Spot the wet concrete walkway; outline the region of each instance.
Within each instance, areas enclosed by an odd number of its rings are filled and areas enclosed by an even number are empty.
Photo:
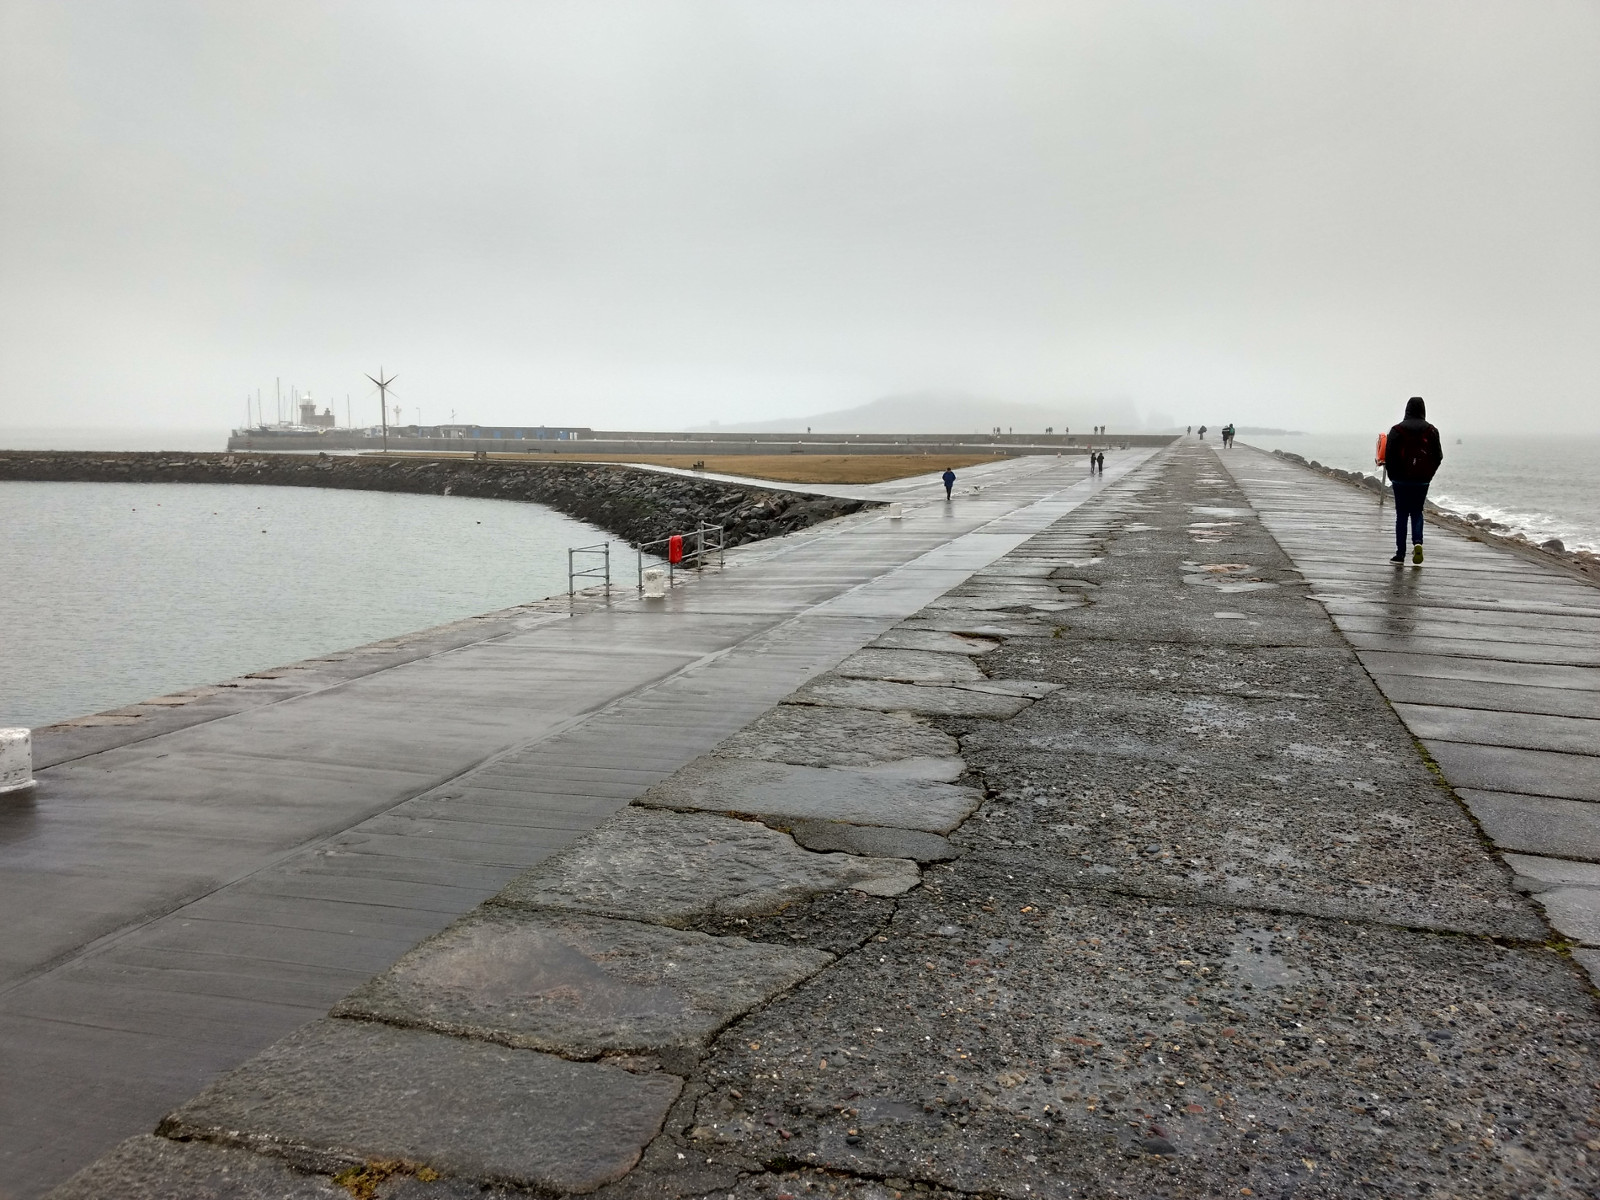
[[[652,607],[632,595],[570,615],[549,604],[503,613],[129,711],[39,732],[37,795],[0,809],[0,1073],[0,1197],[33,1197],[126,1134],[142,1131],[207,1080],[322,1012],[352,987],[761,713],[791,691],[1150,457],[1142,450],[1109,459],[1105,482],[1087,478],[1080,459],[1022,458],[985,473],[983,487],[946,507],[941,491],[911,482],[883,491],[909,503],[903,522],[877,511],[729,554],[726,572],[710,573]]]
[[[1339,499],[1304,472],[1247,496],[1208,447],[1188,443],[1038,528],[843,659],[348,994],[335,1008],[220,1078],[64,1186],[57,1197],[447,1200],[520,1194],[592,1194],[599,1200],[899,1200],[1256,1197],[1584,1198],[1600,1194],[1600,1017],[1593,987],[1431,765],[1267,525]],[[499,794],[504,808],[537,785],[523,776]]]
[[[1523,888],[1533,893],[1556,928],[1580,947],[1573,952],[1600,980],[1600,589],[1555,566],[1432,524],[1426,530],[1424,565],[1388,563],[1394,545],[1392,500],[1321,476],[1257,450],[1240,447],[1217,453],[1378,685],[1504,856]]]

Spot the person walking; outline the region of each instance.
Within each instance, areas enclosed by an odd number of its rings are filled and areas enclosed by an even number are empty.
[[[953,486],[956,480],[956,476],[953,469],[947,467],[941,478],[946,492],[948,502],[951,498]]]
[[[1397,552],[1390,561],[1401,564],[1405,559],[1407,524],[1409,519],[1413,548],[1412,562],[1419,564],[1424,561],[1423,541],[1424,507],[1429,485],[1442,461],[1442,446],[1439,431],[1427,421],[1424,399],[1411,396],[1406,405],[1404,419],[1389,430],[1385,450],[1385,466],[1391,482],[1396,508],[1396,532]]]

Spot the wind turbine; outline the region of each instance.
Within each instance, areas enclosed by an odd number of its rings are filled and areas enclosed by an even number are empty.
[[[396,377],[392,376],[385,378],[383,369],[380,365],[379,377],[374,378],[370,374],[366,376],[380,389],[380,414],[383,426],[383,452],[387,453],[387,389]]]

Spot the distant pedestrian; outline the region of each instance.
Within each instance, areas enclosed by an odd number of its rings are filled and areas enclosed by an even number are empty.
[[[1103,475],[1105,456],[1104,452],[1102,451],[1097,453],[1097,473]]]
[[[944,485],[947,497],[947,501],[951,498],[953,486],[956,480],[956,476],[953,469],[947,467],[942,476],[942,480]]]
[[[1397,552],[1390,562],[1401,563],[1405,558],[1407,524],[1409,519],[1413,549],[1413,562],[1419,564],[1424,561],[1423,544],[1424,508],[1429,485],[1442,461],[1442,448],[1439,430],[1427,421],[1424,399],[1412,396],[1407,402],[1404,419],[1389,430],[1385,450],[1385,464],[1392,486],[1396,508],[1396,532]]]
[[[1198,435],[1200,440],[1204,440],[1205,434],[1207,431],[1207,426],[1201,425],[1198,430]]]

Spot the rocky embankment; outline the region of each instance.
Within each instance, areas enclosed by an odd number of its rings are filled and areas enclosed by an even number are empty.
[[[692,530],[700,522],[725,526],[728,546],[788,533],[867,507],[864,502],[669,475],[609,464],[543,463],[285,454],[21,452],[0,452],[0,481],[237,483],[343,488],[539,502],[637,544]]]
[[[1585,550],[1569,551],[1560,539],[1549,539],[1538,543],[1500,523],[1476,513],[1459,514],[1428,501],[1426,505],[1428,516],[1436,521],[1481,540],[1494,543],[1547,560],[1554,560],[1591,578],[1600,579],[1600,555]],[[1328,466],[1294,453],[1275,449],[1273,455],[1299,464],[1327,476],[1340,479],[1378,493],[1386,491],[1385,483],[1379,477]]]

